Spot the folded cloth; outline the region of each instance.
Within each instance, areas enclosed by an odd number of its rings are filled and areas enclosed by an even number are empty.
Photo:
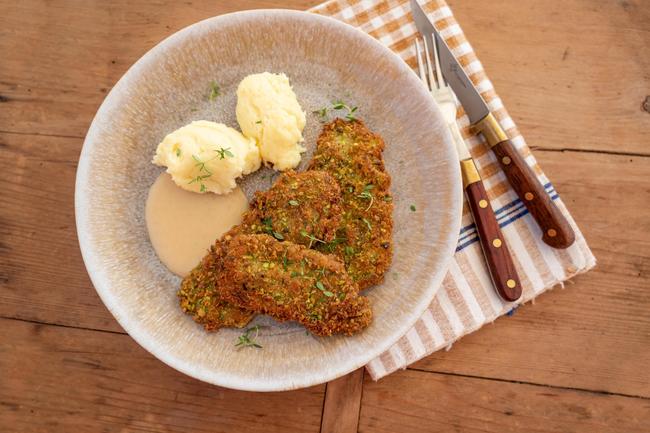
[[[551,197],[570,222],[576,233],[576,242],[566,250],[553,249],[542,242],[542,233],[499,169],[496,159],[486,146],[482,137],[473,136],[468,132],[469,120],[460,107],[458,121],[472,155],[476,161],[498,220],[512,254],[522,284],[523,294],[518,304],[528,302],[549,289],[595,266],[595,259],[580,231],[550,182],[541,169],[509,115],[447,4],[441,0],[419,1],[422,5],[482,95],[518,150],[533,169]],[[490,279],[478,241],[476,229],[465,202],[457,248],[448,272],[436,297],[416,324],[391,348],[365,367],[375,381],[442,348],[448,347],[455,341],[512,310],[516,305],[502,301],[497,295]],[[412,67],[416,66],[414,43],[416,32],[408,0],[330,0],[309,11],[333,17],[361,29],[391,49]]]

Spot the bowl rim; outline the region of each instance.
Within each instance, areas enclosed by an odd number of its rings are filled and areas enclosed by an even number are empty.
[[[108,273],[101,265],[101,257],[94,249],[89,234],[89,195],[86,186],[90,170],[89,155],[92,151],[104,116],[119,100],[120,94],[132,76],[137,76],[139,70],[169,47],[179,43],[192,33],[206,31],[232,20],[262,18],[270,15],[285,16],[294,19],[317,21],[338,27],[346,37],[355,37],[365,39],[365,45],[392,59],[392,64],[411,81],[423,96],[428,94],[427,89],[405,61],[377,40],[359,29],[334,18],[304,11],[284,9],[255,9],[229,13],[205,19],[183,28],[164,39],[149,50],[133,64],[115,84],[98,109],[88,130],[80,154],[75,183],[75,216],[78,238],[83,260],[92,283],[101,300],[123,329],[143,348],[165,364],[182,373],[199,380],[215,385],[239,390],[268,392],[293,390],[321,384],[335,379],[364,366],[390,348],[411,329],[427,308],[439,290],[454,253],[461,224],[462,196],[459,165],[450,165],[455,173],[450,180],[452,191],[450,218],[452,226],[445,237],[440,238],[446,252],[438,269],[432,272],[431,281],[418,304],[413,306],[412,313],[392,335],[366,352],[365,357],[318,374],[293,380],[276,381],[266,378],[256,382],[204,368],[198,368],[190,362],[178,357],[159,347],[157,342],[122,310],[119,299],[111,291]],[[456,158],[453,142],[448,131],[442,130],[442,135],[447,137],[442,144],[447,147],[448,158]],[[431,96],[430,104],[441,119],[440,111]]]

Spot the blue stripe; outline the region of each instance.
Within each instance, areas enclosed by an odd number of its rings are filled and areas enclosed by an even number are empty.
[[[520,211],[524,206],[522,200],[517,199],[506,206],[510,207],[507,212],[497,217],[497,221],[509,218],[507,217],[512,214]],[[470,236],[476,232],[476,227],[475,223],[471,223],[460,230],[459,242]],[[466,234],[462,235],[463,231]],[[514,204],[516,206],[510,206]]]
[[[506,205],[494,212],[496,216],[503,212],[521,203],[522,203],[520,199],[515,199],[514,201]]]
[[[497,217],[497,220],[507,217],[507,214],[499,216],[503,212],[512,208],[521,206],[523,202],[519,199],[515,199],[515,200],[505,205],[499,209],[494,212]],[[459,233],[459,237],[459,241],[470,235],[472,230],[475,230],[475,223],[470,223],[469,225],[462,227]],[[554,201],[558,196],[550,182],[543,186],[547,192]],[[464,233],[470,231],[470,233],[468,233],[464,236],[460,236]]]
[[[473,223],[462,228],[459,234],[466,232],[469,232],[464,235],[459,237],[459,242],[456,249],[456,253],[479,240],[476,230],[476,225]],[[501,216],[496,220],[504,220],[499,222],[499,226],[503,228],[521,218],[529,213],[528,209],[524,207],[525,208],[517,210]],[[549,186],[551,186],[552,192],[548,191],[551,199],[556,201],[559,197],[550,183],[545,185],[545,189],[549,190]],[[496,212],[494,213],[501,212],[507,208],[511,208],[517,204],[522,204],[521,200],[518,199],[506,205]]]

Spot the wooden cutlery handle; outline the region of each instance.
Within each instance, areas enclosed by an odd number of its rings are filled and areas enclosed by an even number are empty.
[[[552,247],[561,249],[568,248],[575,240],[575,234],[565,217],[555,205],[539,181],[531,168],[516,149],[509,139],[498,143],[492,147],[511,185],[539,225],[543,232],[543,241]]]
[[[492,280],[498,293],[505,301],[512,302],[516,301],[522,294],[521,284],[509,251],[489,201],[482,180],[466,185],[465,190],[473,217],[478,231],[480,241]]]

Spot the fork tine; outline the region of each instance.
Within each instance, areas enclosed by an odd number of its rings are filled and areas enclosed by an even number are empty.
[[[431,55],[430,55],[426,37],[424,37],[423,40],[424,44],[424,48],[426,60],[426,64],[428,75],[430,83],[430,88],[433,90],[440,87],[440,83],[437,83],[433,73],[431,62]]]
[[[439,87],[443,87],[447,85],[441,72],[441,69],[439,59],[437,39],[435,34],[432,34],[433,47],[432,48],[434,56],[435,64],[435,69]]]
[[[419,74],[421,79],[425,84],[429,88],[430,88],[427,82],[426,74],[424,68],[424,66],[422,58],[421,48],[419,42],[419,40],[416,36],[415,43],[416,51],[416,55],[418,67]]]

